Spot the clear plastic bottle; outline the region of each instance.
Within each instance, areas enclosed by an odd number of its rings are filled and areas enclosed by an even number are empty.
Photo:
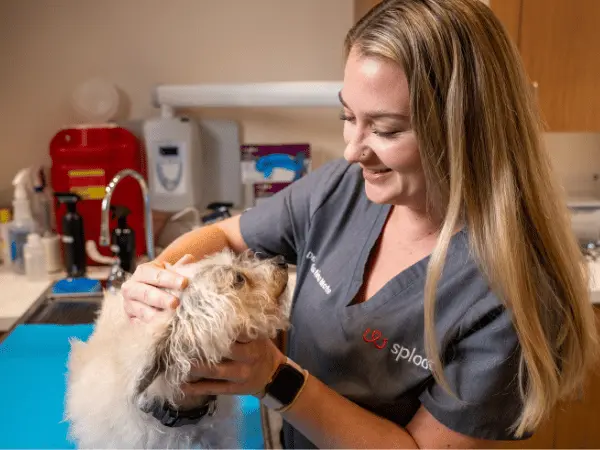
[[[14,214],[13,221],[8,224],[8,234],[11,258],[11,264],[12,270],[16,273],[21,274],[25,273],[23,250],[28,235],[34,231],[35,224],[32,217],[26,185],[29,174],[29,169],[23,169],[18,173],[13,182],[15,189],[13,204]]]
[[[31,281],[39,281],[47,278],[47,274],[45,256],[45,252],[40,235],[36,233],[30,233],[27,237],[27,241],[23,249],[25,272],[27,278]]]

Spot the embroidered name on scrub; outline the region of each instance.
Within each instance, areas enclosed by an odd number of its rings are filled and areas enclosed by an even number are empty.
[[[319,285],[328,296],[331,292],[330,286],[323,277],[320,270],[316,267],[316,263],[317,257],[310,251],[306,254],[306,259],[311,261],[310,271],[313,276]]]
[[[394,342],[390,350],[393,355],[396,355],[395,360],[397,362],[401,359],[413,364],[426,370],[430,370],[432,364],[424,357],[416,353],[416,348],[413,347],[412,350]],[[382,338],[382,333],[378,330],[372,330],[368,327],[363,334],[363,340],[368,343],[372,343],[378,350],[387,347],[388,342],[388,338]]]

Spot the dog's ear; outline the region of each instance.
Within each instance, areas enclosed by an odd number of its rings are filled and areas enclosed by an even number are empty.
[[[136,390],[136,395],[142,394],[160,374],[164,372],[166,367],[167,353],[171,332],[171,325],[168,329],[158,340],[155,348],[154,357],[150,363],[144,370],[138,382]]]

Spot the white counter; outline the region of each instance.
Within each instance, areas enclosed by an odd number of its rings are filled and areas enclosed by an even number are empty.
[[[3,267],[0,267],[0,333],[10,330],[32,307],[43,295],[55,281],[65,277],[65,273],[60,272],[48,276],[47,280],[34,282],[30,281],[23,275],[19,275],[12,272]],[[109,267],[96,266],[88,268],[88,277],[96,279],[106,279],[109,272]]]
[[[58,273],[49,277],[47,281],[39,282],[33,282],[29,281],[23,276],[12,273],[3,268],[0,268],[0,333],[10,330],[31,308],[49,288],[54,281],[64,277],[64,273]],[[590,284],[592,304],[600,304],[600,261],[589,263],[590,267],[591,282]],[[109,272],[109,268],[104,266],[92,266],[88,268],[88,277],[96,279],[106,279]],[[291,281],[295,281],[295,271],[291,271]]]
[[[592,303],[596,304],[600,304],[600,261],[596,261],[592,262],[589,262],[588,265],[590,272],[590,283],[591,299]]]
[[[0,271],[0,332],[6,332],[19,320],[49,287],[51,282],[47,281],[35,282],[27,281],[24,276],[18,275],[8,271],[3,268]]]

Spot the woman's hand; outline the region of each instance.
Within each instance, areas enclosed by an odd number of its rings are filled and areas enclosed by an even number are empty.
[[[184,397],[179,406],[183,409],[191,409],[197,406],[201,397],[207,395],[217,395],[221,394],[234,395],[253,395],[261,399],[265,387],[270,380],[278,366],[287,359],[269,338],[263,338],[247,342],[237,342],[233,345],[230,359],[211,368],[204,366],[197,366],[192,369],[190,379],[199,381],[191,382],[182,386]]]
[[[130,279],[122,285],[121,292],[124,298],[124,308],[131,321],[150,321],[159,312],[176,308],[179,304],[179,299],[164,289],[169,289],[177,291],[183,289],[187,284],[187,278],[177,273],[173,268],[189,262],[194,258],[190,255],[186,255],[173,266],[167,263],[152,261],[139,265]]]

